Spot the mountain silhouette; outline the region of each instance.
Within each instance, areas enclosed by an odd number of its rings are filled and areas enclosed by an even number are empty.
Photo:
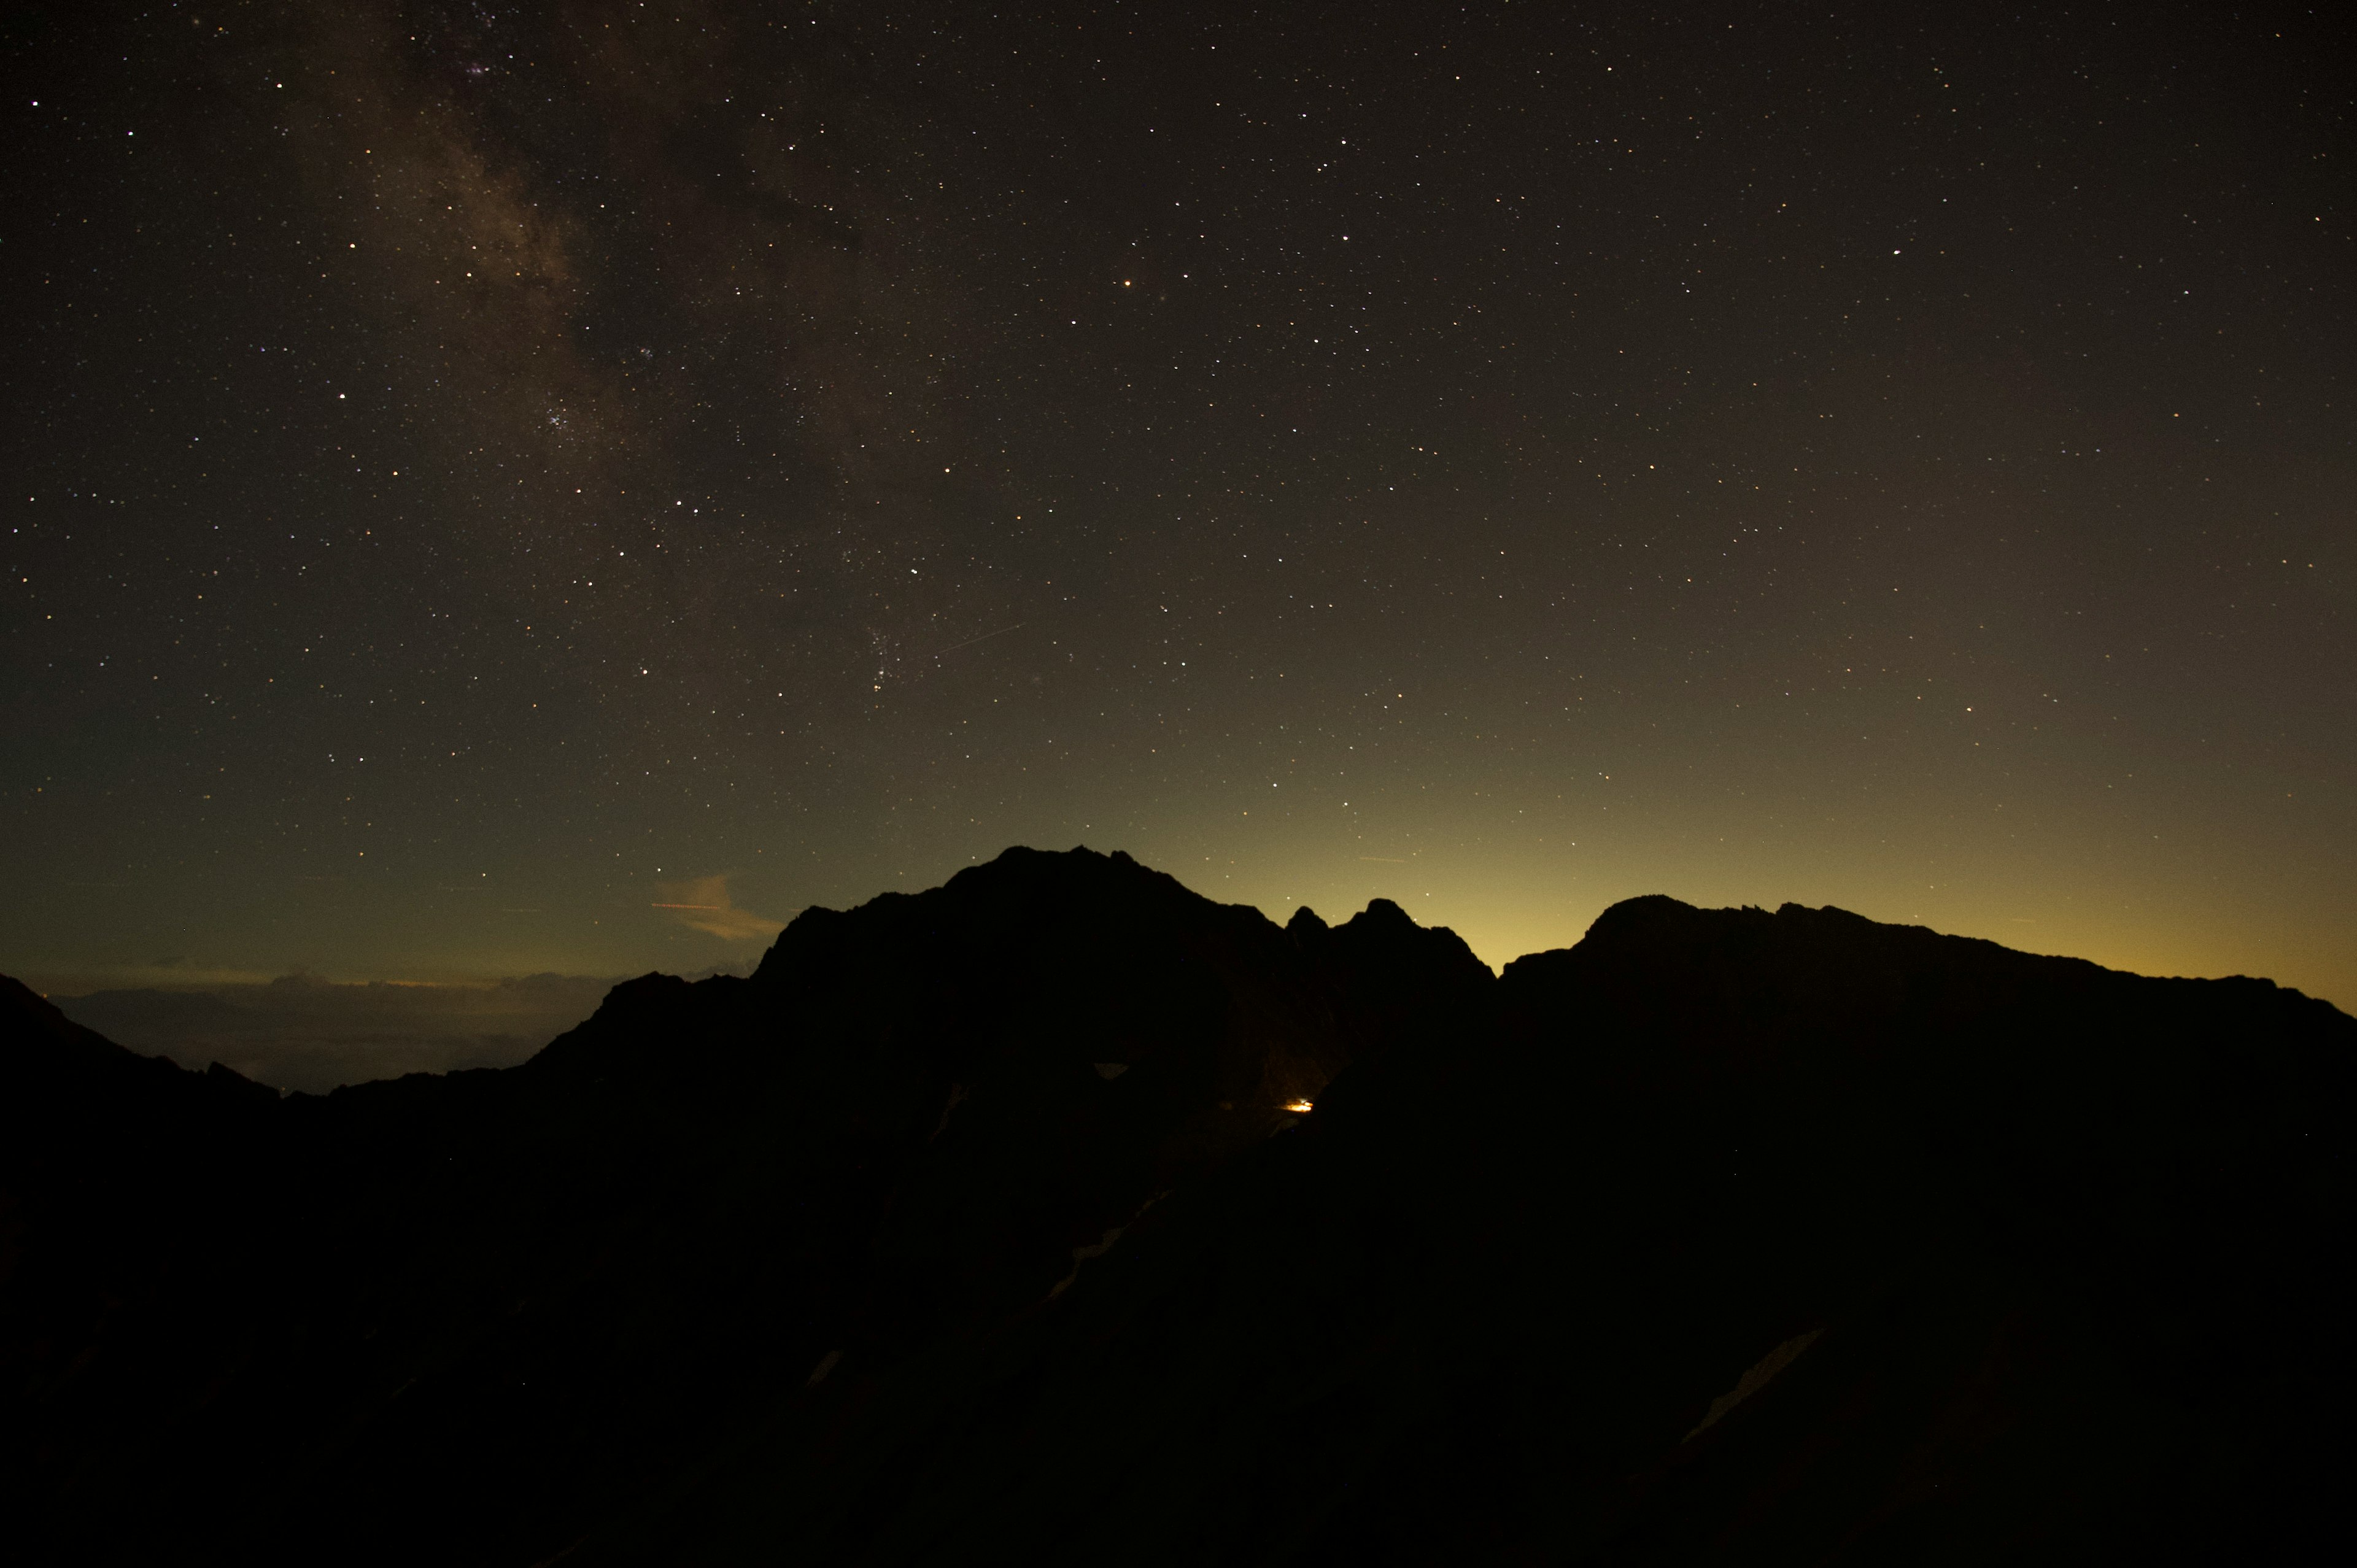
[[[30,1563],[1081,1563],[2298,1561],[2347,1547],[2352,1219],[2357,1020],[2268,982],[2152,980],[1817,908],[1700,910],[1658,897],[1615,905],[1576,946],[1489,972],[1458,940],[1380,900],[1341,925],[1215,904],[1122,855],[1014,850],[929,892],[800,916],[748,979],[637,979],[524,1065],[295,1095],[121,1051],[12,982],[0,990],[0,1517],[11,1560]]]

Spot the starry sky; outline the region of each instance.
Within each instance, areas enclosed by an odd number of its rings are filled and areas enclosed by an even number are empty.
[[[1461,932],[1490,962],[1570,941],[1615,898],[1824,904],[2158,973],[2260,973],[2357,1006],[2357,784],[2351,83],[2319,10],[2171,6],[1180,5],[207,1],[13,8],[5,27],[5,551],[2,969],[55,988],[437,981],[742,968],[799,908],[930,886],[1011,843],[1125,849],[1215,898],[1344,917],[1378,895]]]

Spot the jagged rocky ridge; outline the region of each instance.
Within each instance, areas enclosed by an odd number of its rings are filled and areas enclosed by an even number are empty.
[[[2154,981],[1819,909],[1700,911],[1658,897],[1615,906],[1577,947],[1488,972],[1456,939],[1380,902],[1340,927],[1213,904],[1122,856],[1015,851],[931,892],[802,916],[748,981],[640,979],[525,1066],[293,1097],[123,1053],[17,987],[1,1000],[0,1528],[16,1562],[350,1563],[1876,1561],[2297,1558],[2349,1531],[2334,1502],[2347,1473],[2355,1021],[2265,981]]]

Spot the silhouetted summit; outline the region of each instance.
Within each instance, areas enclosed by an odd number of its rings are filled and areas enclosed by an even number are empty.
[[[2350,1458],[2352,1020],[2264,981],[2154,981],[1822,909],[1705,911],[1652,897],[1608,909],[1580,944],[1489,972],[1458,940],[1380,900],[1341,925],[1214,904],[1123,856],[1012,851],[929,892],[802,915],[748,980],[638,979],[523,1067],[291,1096],[122,1053],[16,987],[4,1001],[7,1532],[19,1562],[414,1563],[2070,1560],[2298,1553],[2347,1532],[2331,1500]]]

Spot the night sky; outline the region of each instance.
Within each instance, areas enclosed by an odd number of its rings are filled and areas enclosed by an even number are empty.
[[[12,9],[0,248],[6,302],[3,970],[66,990],[267,980],[451,981],[742,967],[798,909],[930,886],[1012,843],[1125,849],[1215,898],[1345,917],[1378,895],[1460,931],[1490,962],[1572,941],[1609,901],[1654,891],[1705,904],[1808,902],[2158,973],[2258,973],[2357,1005],[2357,585],[2351,79],[2323,10],[2122,7],[1161,6],[457,3],[215,4]]]

